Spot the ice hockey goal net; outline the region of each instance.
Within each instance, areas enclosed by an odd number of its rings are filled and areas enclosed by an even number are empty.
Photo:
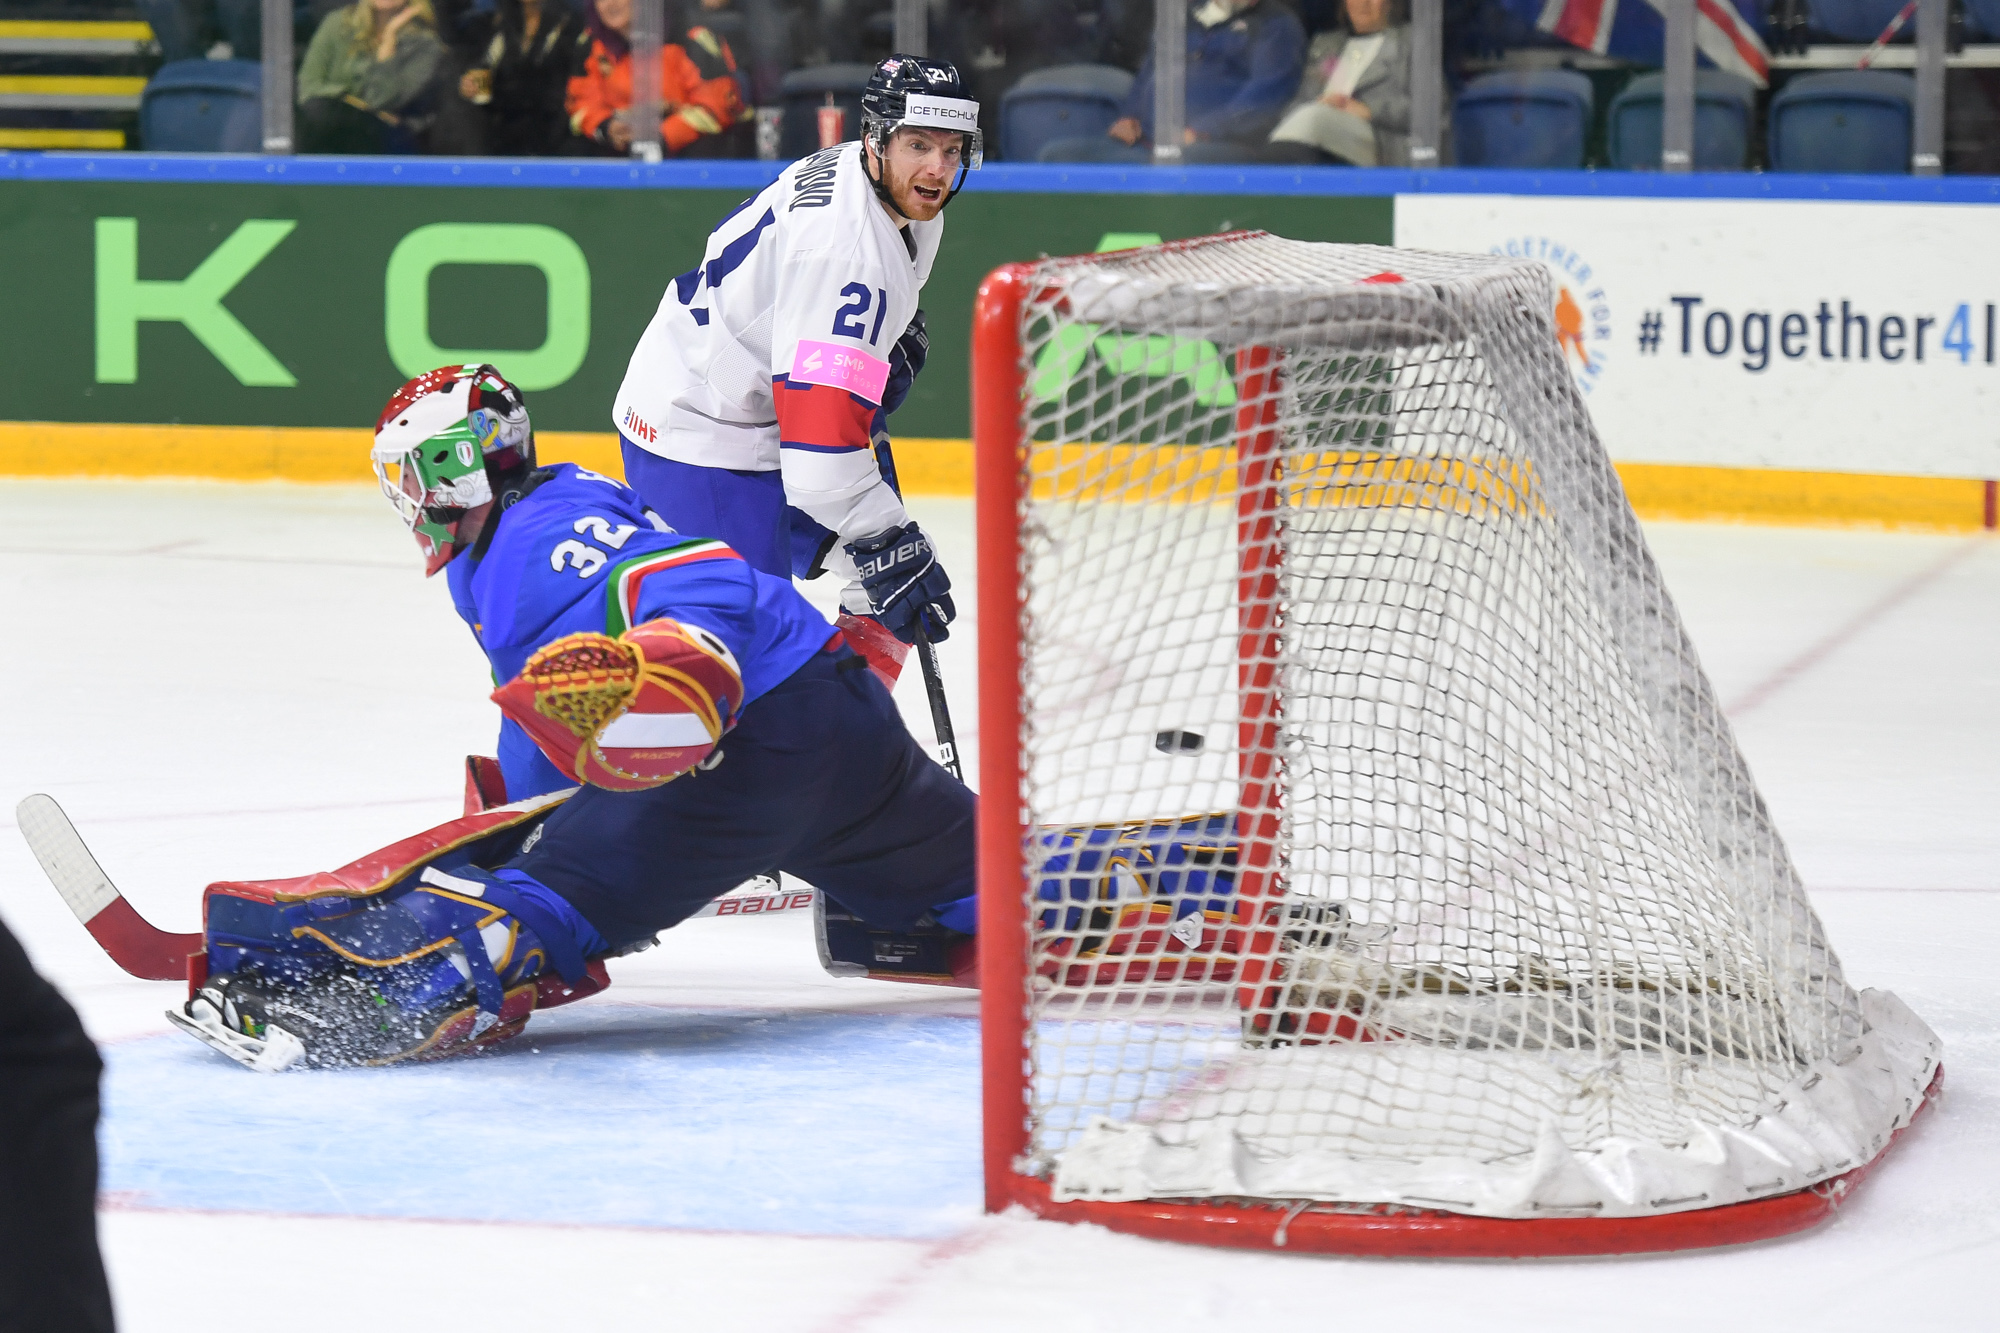
[[[1848,986],[1706,678],[1558,347],[1545,271],[1508,260],[1293,242],[1256,233],[1001,269],[982,286],[974,329],[979,535],[981,874],[988,1201],[1184,1239],[1357,1251],[1505,1254],[1605,1252],[1712,1245],[1795,1230],[1821,1217],[1921,1108],[1940,1070],[1937,1038],[1892,995]]]

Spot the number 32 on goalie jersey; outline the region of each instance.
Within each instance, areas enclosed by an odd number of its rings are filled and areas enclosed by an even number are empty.
[[[550,553],[550,568],[559,573],[567,568],[576,570],[579,578],[588,579],[602,569],[609,558],[604,551],[578,540],[568,539],[556,545]],[[635,525],[621,524],[614,527],[602,516],[590,515],[575,520],[573,531],[582,534],[586,533],[614,550],[620,549],[638,529]]]

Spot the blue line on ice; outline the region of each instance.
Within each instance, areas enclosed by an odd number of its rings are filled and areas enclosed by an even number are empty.
[[[977,1216],[980,1205],[978,1024],[962,1018],[659,1009],[594,1002],[537,1016],[526,1035],[483,1055],[388,1069],[250,1074],[181,1035],[168,1034],[107,1047],[101,1185],[155,1207],[671,1227],[777,1233],[924,1238],[947,1236]]]

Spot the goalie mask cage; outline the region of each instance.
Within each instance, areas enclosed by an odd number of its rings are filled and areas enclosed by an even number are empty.
[[[974,319],[979,532],[981,942],[987,1202],[1179,1240],[1385,1254],[1531,1255],[1681,1249],[1761,1239],[1817,1222],[1922,1108],[1941,1071],[1936,1036],[1891,994],[1850,989],[1746,767],[1569,372],[1539,264],[1239,235],[1005,268],[986,279]]]

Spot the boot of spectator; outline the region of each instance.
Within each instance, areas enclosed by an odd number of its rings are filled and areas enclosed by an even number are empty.
[[[261,56],[261,0],[132,0],[136,8],[149,25],[166,62],[201,58],[211,53],[210,34],[228,44],[235,59],[256,60]]]

